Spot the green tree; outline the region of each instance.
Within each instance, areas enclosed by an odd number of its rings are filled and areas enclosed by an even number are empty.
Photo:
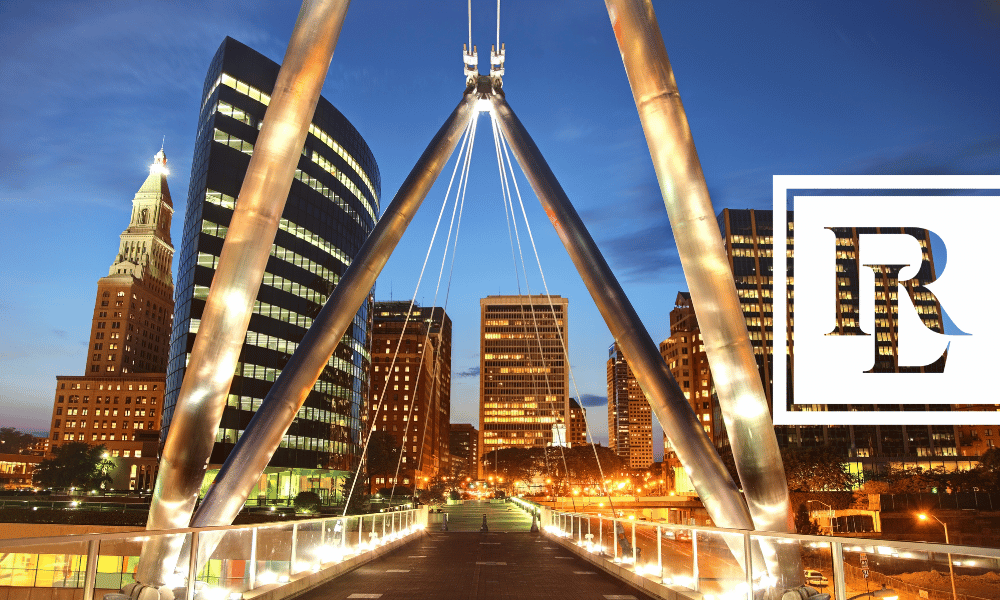
[[[35,483],[43,487],[67,488],[76,487],[87,489],[108,489],[112,481],[110,474],[115,468],[114,462],[109,459],[105,446],[91,446],[84,442],[69,442],[56,447],[52,458],[44,460],[36,467],[33,475]]]
[[[30,434],[24,433],[12,427],[2,427],[0,430],[0,453],[14,454],[18,454],[38,441],[38,438]]]
[[[345,514],[363,514],[365,512],[365,504],[369,496],[364,488],[363,481],[354,486],[354,482],[358,474],[357,472],[352,472],[344,481],[341,485],[341,491],[342,497],[347,504]]]
[[[366,465],[369,477],[381,476],[384,482],[395,476],[399,464],[401,449],[400,444],[391,433],[380,431],[374,431],[369,440],[366,461]],[[392,485],[383,484],[388,487]]]
[[[810,519],[810,515],[806,504],[800,504],[795,514],[794,519],[796,529],[796,533],[806,535],[817,535],[821,532],[817,521]]]
[[[817,447],[815,448],[783,448],[781,453],[787,484],[790,490],[803,492],[845,490],[852,490],[857,478],[849,472],[844,457],[836,451],[828,447]]]
[[[295,496],[293,503],[297,512],[307,514],[318,513],[322,504],[322,499],[316,492],[308,491],[302,491]]]

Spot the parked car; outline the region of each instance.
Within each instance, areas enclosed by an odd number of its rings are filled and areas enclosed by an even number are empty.
[[[805,570],[804,573],[805,584],[815,587],[824,587],[829,586],[829,581],[819,570]]]

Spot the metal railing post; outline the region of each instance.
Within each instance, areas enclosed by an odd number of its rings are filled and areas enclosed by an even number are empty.
[[[599,547],[601,548],[601,552],[603,555],[603,516],[599,514]]]
[[[633,566],[637,565],[637,560],[638,554],[636,544],[636,533],[637,521],[632,521],[632,550]]]
[[[386,533],[386,514],[382,512],[382,520],[381,518],[382,524],[382,537],[384,540]]]
[[[662,525],[657,524],[657,556],[658,576],[662,584],[663,575],[662,554]]]
[[[617,524],[617,519],[612,519],[612,527],[613,549],[613,554],[612,559],[617,558],[618,554],[618,547]]]
[[[692,559],[693,591],[700,591],[700,585],[698,561],[697,530],[692,530],[691,531],[692,549]]]
[[[843,543],[838,541],[831,541],[831,552],[833,564],[834,600],[846,600],[847,595],[846,590],[846,578],[844,564],[843,547]]]
[[[88,550],[87,563],[84,580],[84,587],[83,600],[93,600],[96,582],[96,578],[98,558],[99,541],[95,540],[88,541]]]
[[[753,600],[753,575],[752,548],[750,534],[747,530],[743,534],[745,579],[747,586],[747,600]]]
[[[199,534],[197,531],[191,532],[191,540],[188,567],[188,575],[186,587],[188,599],[193,599],[195,592],[195,585],[197,577],[197,565]]]
[[[363,515],[362,515],[360,516],[359,517],[359,530],[358,539],[359,549],[363,541]]]
[[[249,589],[253,590],[256,586],[257,566],[257,550],[258,528],[254,527],[251,531],[251,544],[249,562],[249,573],[248,577]]]
[[[296,571],[297,551],[297,545],[298,523],[293,524],[291,542],[289,568],[289,576],[293,575]]]

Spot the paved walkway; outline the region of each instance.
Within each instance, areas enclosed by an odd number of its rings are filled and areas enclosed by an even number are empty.
[[[459,599],[520,600],[537,598],[547,600],[653,600],[648,596],[629,587],[592,565],[574,556],[540,534],[523,533],[491,533],[465,532],[430,532],[380,559],[339,577],[298,597],[303,600],[379,599],[384,600],[442,600]]]
[[[461,504],[449,505],[440,507],[448,514],[448,529],[453,532],[464,531],[470,531],[479,532],[482,524],[482,516],[486,514],[488,527],[490,532],[528,532],[532,521],[531,516],[512,502],[481,500],[483,501],[466,501]]]

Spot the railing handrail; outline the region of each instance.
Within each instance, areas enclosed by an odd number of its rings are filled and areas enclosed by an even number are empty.
[[[602,514],[549,510],[554,513],[569,516],[596,518],[599,517],[607,521],[633,523],[649,527],[661,527],[674,530],[695,530],[710,533],[744,534],[748,533],[754,537],[782,538],[827,544],[834,542],[847,546],[869,547],[886,546],[907,550],[957,554],[969,554],[1000,559],[1000,549],[929,542],[915,542],[874,538],[856,538],[775,532],[680,524],[607,516]]]
[[[202,527],[195,527],[161,530],[147,530],[143,529],[121,532],[87,533],[37,537],[0,539],[0,550],[5,548],[52,544],[82,543],[92,541],[118,540],[132,538],[145,538],[159,536],[185,534],[194,532],[225,531],[244,529],[265,528],[272,528],[313,523],[318,523],[331,520],[360,518],[373,516],[414,512],[422,509],[409,509],[385,512],[369,513],[358,515],[350,515],[319,517],[307,519],[298,519],[281,522]],[[75,525],[73,524],[55,523],[52,525]]]

